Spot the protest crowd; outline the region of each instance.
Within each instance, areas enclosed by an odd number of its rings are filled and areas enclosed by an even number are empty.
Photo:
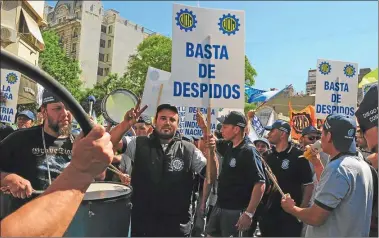
[[[117,105],[107,112],[108,123],[101,125],[92,117],[93,129],[85,136],[80,128],[74,128],[75,118],[65,103],[51,91],[44,89],[42,96],[42,102],[36,113],[29,110],[19,112],[15,119],[17,129],[1,123],[0,134],[1,209],[1,236],[87,236],[167,237],[378,237],[378,84],[374,84],[368,89],[359,105],[337,112],[343,106],[326,106],[316,102],[317,113],[324,115],[320,124],[315,120],[303,127],[297,139],[292,137],[294,128],[293,122],[280,119],[260,125],[258,116],[259,108],[245,112],[239,107],[244,99],[243,77],[224,88],[219,76],[215,77],[217,84],[200,84],[196,81],[186,85],[188,79],[179,80],[177,76],[192,71],[199,77],[197,70],[189,67],[185,60],[175,60],[173,54],[173,61],[188,69],[178,68],[163,87],[172,87],[172,94],[162,93],[162,89],[150,91],[153,87],[146,81],[144,94],[131,105]],[[230,42],[212,46],[220,49],[217,72],[231,71],[229,75],[238,76],[238,72],[223,67],[223,58],[233,60],[234,55],[230,52]],[[212,47],[205,47],[204,54],[191,43],[186,46],[186,60],[197,58],[212,58],[212,54],[206,54]],[[230,109],[222,115],[216,113],[222,104]],[[122,118],[118,121],[111,116],[122,111]],[[187,33],[177,26],[178,34]],[[190,111],[183,113],[181,109],[190,107]],[[182,5],[174,5],[174,9],[180,9]],[[179,44],[181,40],[174,40],[172,44]]]

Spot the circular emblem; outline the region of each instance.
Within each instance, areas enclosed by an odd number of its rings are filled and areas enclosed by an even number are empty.
[[[14,73],[8,73],[6,76],[6,81],[10,84],[15,84],[18,80],[18,78],[16,74]]]
[[[171,164],[172,164],[172,167],[174,171],[181,171],[183,169],[184,165],[184,164],[183,160],[176,158],[178,159],[174,159]]]
[[[354,129],[350,129],[348,132],[348,136],[351,137],[354,135]]]
[[[226,15],[224,13],[223,17],[219,18],[219,24],[218,22],[219,28],[219,30],[222,31],[223,34],[226,34],[230,36],[231,34],[235,35],[238,30],[239,32],[240,22],[239,24],[239,20],[235,15],[231,15],[230,13]]]
[[[176,23],[176,25],[180,27],[180,29],[186,31],[184,32],[191,31],[195,28],[196,28],[197,21],[196,19],[196,15],[194,15],[192,11],[190,11],[187,9],[181,9],[180,12],[176,13],[177,16],[175,17]]]
[[[283,160],[282,163],[281,168],[284,169],[288,169],[289,167],[289,163],[291,162],[287,159]]]
[[[156,70],[154,70],[150,72],[150,76],[149,74],[151,80],[153,81],[157,81],[158,80],[160,76],[158,71]]]
[[[344,69],[344,73],[347,77],[351,78],[355,75],[356,71],[353,65],[349,64],[345,66]]]
[[[235,167],[236,165],[236,159],[234,158],[232,158],[229,164],[231,168],[232,167]]]
[[[327,62],[324,62],[320,63],[319,67],[318,67],[321,74],[326,75],[328,75],[331,71],[331,65]]]

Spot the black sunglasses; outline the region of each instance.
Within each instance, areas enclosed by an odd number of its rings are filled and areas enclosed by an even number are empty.
[[[322,137],[318,136],[308,136],[308,139],[313,141],[314,140],[318,140]]]

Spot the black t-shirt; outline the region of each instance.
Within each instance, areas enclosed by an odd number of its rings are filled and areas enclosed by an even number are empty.
[[[4,124],[0,125],[0,141],[7,137],[9,135],[14,132],[14,129],[11,127],[7,125],[2,125]]]
[[[218,198],[217,203],[220,208],[236,210],[241,210],[246,208],[250,201],[251,195],[254,185],[258,182],[265,182],[265,177],[262,165],[260,159],[256,156],[258,153],[254,147],[248,144],[246,140],[242,141],[239,145],[234,148],[232,147],[232,143],[220,139],[217,143],[217,150],[223,157],[222,169],[218,179]]]
[[[296,203],[297,207],[301,204],[303,196],[303,185],[312,184],[313,182],[313,176],[309,162],[309,161],[304,158],[299,158],[303,153],[302,151],[290,144],[285,151],[277,152],[274,146],[271,152],[266,154],[265,158],[267,163],[276,177],[278,181],[279,185],[284,193],[289,193]],[[276,192],[275,196],[272,203],[271,207],[269,210],[269,214],[273,215],[282,212],[286,214],[281,207],[281,196],[279,192]]]
[[[69,163],[71,161],[72,141],[71,137],[63,138],[56,138],[46,133],[44,133],[47,152],[45,157],[42,135],[42,126],[38,126],[25,129],[21,129],[16,131],[2,141],[0,143],[0,170],[6,172],[15,173],[27,180],[29,180],[34,190],[44,190],[49,186],[49,182],[46,161],[48,159],[51,178],[53,180],[58,176]]]

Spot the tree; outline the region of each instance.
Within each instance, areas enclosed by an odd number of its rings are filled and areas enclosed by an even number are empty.
[[[143,92],[147,71],[149,66],[162,70],[169,72],[171,72],[171,64],[172,42],[170,38],[164,36],[158,35],[154,35],[145,39],[137,48],[137,53],[133,55],[129,58],[127,70],[125,76],[127,88],[131,90],[138,95],[141,95]],[[245,74],[246,82],[248,82],[248,85],[253,85],[255,82],[255,78],[257,74],[255,70],[251,65],[247,57],[245,55]]]
[[[47,30],[42,34],[45,45],[45,50],[40,53],[39,60],[39,64],[42,69],[58,81],[79,101],[82,99],[83,94],[82,83],[80,79],[80,74],[81,72],[78,61],[77,61],[66,56],[61,46],[59,36],[55,32],[51,30]]]

